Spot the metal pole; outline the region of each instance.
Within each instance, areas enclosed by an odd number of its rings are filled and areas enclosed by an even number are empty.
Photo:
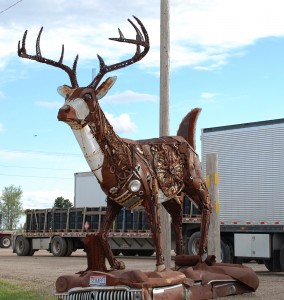
[[[170,46],[169,11],[169,0],[161,0],[160,9],[160,75],[160,136],[169,136],[169,119],[169,90],[170,92],[169,83],[170,77],[169,73],[170,67],[170,62],[169,58]],[[165,266],[169,268],[171,265],[171,224],[169,215],[165,209],[161,204],[160,207],[160,212],[162,235],[162,239],[163,255],[165,259]]]
[[[212,213],[210,219],[210,223],[208,235],[208,255],[216,255],[216,261],[219,262],[221,261],[220,238],[220,233],[219,210],[219,200],[218,177],[218,154],[206,154],[206,183],[208,188],[212,203]]]

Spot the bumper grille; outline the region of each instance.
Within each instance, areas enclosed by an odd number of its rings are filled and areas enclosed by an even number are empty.
[[[76,288],[70,289],[67,293],[57,294],[56,297],[57,300],[126,300],[124,299],[131,300],[144,300],[143,291],[142,289],[132,289],[126,286],[114,286],[108,287],[96,286],[98,287]]]

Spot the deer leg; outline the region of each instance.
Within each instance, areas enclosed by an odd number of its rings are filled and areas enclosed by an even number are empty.
[[[101,242],[101,245],[104,251],[104,253],[110,265],[111,269],[124,269],[125,267],[124,263],[121,261],[116,260],[113,254],[107,239],[108,233],[116,217],[120,211],[122,207],[118,204],[109,198],[108,197],[107,204],[107,208],[105,216],[101,227],[98,233],[98,236]]]
[[[151,229],[153,241],[154,241],[156,253],[156,271],[159,272],[165,269],[164,258],[162,254],[162,243],[161,226],[159,214],[158,199],[158,195],[157,188],[153,188],[153,193],[154,193],[151,198],[149,197],[144,200],[144,205],[146,212],[147,220],[149,225]],[[157,183],[155,179],[154,186],[158,187],[157,186]]]
[[[182,211],[181,206],[180,199],[171,199],[163,203],[163,205],[169,214],[171,215],[173,227],[175,233],[176,241],[176,255],[180,255],[184,253],[183,245],[182,226]]]

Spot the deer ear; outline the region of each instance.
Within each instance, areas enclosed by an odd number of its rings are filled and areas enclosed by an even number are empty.
[[[98,100],[104,97],[108,91],[114,84],[116,82],[117,76],[113,76],[106,79],[96,90],[96,96]]]
[[[70,91],[73,89],[69,86],[65,85],[61,86],[60,85],[57,89],[57,91],[62,97],[66,98],[67,94],[70,94]]]

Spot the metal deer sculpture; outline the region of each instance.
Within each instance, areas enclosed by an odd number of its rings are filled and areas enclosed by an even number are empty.
[[[77,82],[76,70],[78,54],[75,58],[72,69],[63,63],[64,45],[58,62],[41,56],[40,44],[41,28],[36,43],[36,55],[28,55],[25,46],[27,30],[18,46],[18,53],[20,57],[38,61],[61,69],[68,73],[72,86],[65,85],[58,88],[58,92],[65,98],[65,103],[58,111],[58,120],[65,122],[70,126],[79,144],[90,167],[107,196],[107,209],[103,224],[98,234],[102,247],[112,269],[119,269],[124,268],[123,262],[117,261],[113,255],[107,240],[107,236],[112,224],[122,207],[131,208],[140,205],[144,206],[152,234],[156,252],[156,270],[160,271],[165,268],[162,254],[161,235],[161,227],[159,215],[159,203],[162,203],[172,218],[173,227],[176,235],[176,254],[183,254],[181,193],[187,194],[197,205],[202,212],[201,236],[199,254],[202,256],[207,253],[207,237],[211,206],[209,195],[201,171],[200,162],[194,148],[194,136],[196,120],[200,109],[193,109],[183,120],[178,131],[178,136],[169,136],[144,140],[130,140],[119,137],[115,132],[102,111],[98,100],[106,94],[115,81],[116,77],[110,77],[99,86],[100,82],[106,73],[128,66],[140,60],[146,55],[150,48],[148,34],[143,24],[138,18],[134,17],[140,28],[130,20],[128,20],[136,31],[136,39],[126,39],[119,29],[120,38],[111,38],[111,40],[136,45],[136,51],[133,57],[124,61],[111,65],[106,65],[103,59],[98,55],[101,70],[87,87],[80,87]]]

